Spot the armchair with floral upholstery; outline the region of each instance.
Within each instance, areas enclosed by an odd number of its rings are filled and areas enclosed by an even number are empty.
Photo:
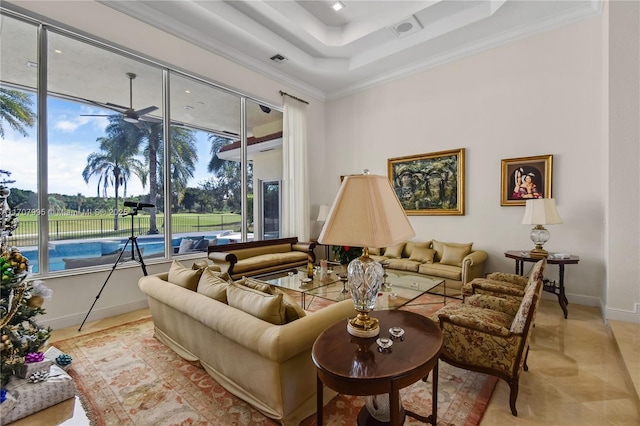
[[[510,408],[513,415],[517,417],[516,402],[518,394],[520,372],[528,370],[527,359],[530,336],[542,289],[542,280],[538,279],[535,284],[527,287],[521,301],[488,295],[483,295],[475,306],[467,303],[459,303],[446,305],[433,315],[433,320],[438,322],[443,333],[444,341],[440,359],[454,366],[496,376],[506,381],[510,387]]]
[[[477,297],[474,295],[485,294],[514,299],[519,301],[523,296],[528,286],[533,284],[539,280],[543,280],[543,275],[547,262],[546,258],[542,258],[534,265],[528,278],[515,274],[503,272],[494,272],[487,275],[486,278],[476,278],[464,285],[462,289],[462,294],[466,301],[468,297]]]

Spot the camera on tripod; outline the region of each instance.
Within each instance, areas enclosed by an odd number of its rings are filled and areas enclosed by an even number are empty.
[[[124,215],[126,216],[130,215],[132,216],[137,215],[139,209],[146,208],[153,208],[156,206],[154,205],[149,203],[133,202],[127,202],[125,201],[123,206],[132,208],[132,210],[128,213]]]

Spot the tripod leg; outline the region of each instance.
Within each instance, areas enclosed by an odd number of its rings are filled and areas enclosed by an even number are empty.
[[[133,236],[133,241],[132,254],[133,256],[133,248],[135,247],[137,254],[138,254],[139,262],[141,266],[144,276],[145,276],[149,275],[147,273],[146,266],[143,259],[139,246],[137,242],[137,238]]]
[[[107,277],[100,290],[96,296],[87,314],[79,327],[78,331],[81,331],[82,328],[92,310],[100,296],[111,276],[121,259],[128,245],[129,241],[126,242],[126,243],[112,267],[112,268]]]

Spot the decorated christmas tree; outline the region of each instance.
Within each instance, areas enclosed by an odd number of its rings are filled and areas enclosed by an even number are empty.
[[[41,306],[45,298],[51,297],[51,290],[45,287],[41,281],[33,281],[29,279],[28,259],[23,256],[18,249],[8,247],[7,240],[18,227],[18,217],[11,212],[7,201],[10,191],[7,185],[14,182],[6,179],[11,173],[0,169],[0,322],[0,385],[5,386],[12,375],[16,374],[25,362],[41,360],[42,356],[40,351],[50,336],[51,329],[39,326],[35,320],[36,316],[45,313]]]

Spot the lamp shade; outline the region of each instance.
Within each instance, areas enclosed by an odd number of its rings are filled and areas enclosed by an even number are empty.
[[[415,233],[387,177],[376,175],[363,174],[346,176],[330,210],[326,221],[318,240],[322,244],[375,248],[388,247],[415,236]]]
[[[557,224],[563,223],[556,209],[555,199],[551,198],[541,198],[539,199],[532,199],[526,200],[526,206],[522,224],[544,225]]]
[[[325,222],[328,216],[329,210],[329,206],[327,205],[320,205],[318,215],[316,220],[319,222]]]

